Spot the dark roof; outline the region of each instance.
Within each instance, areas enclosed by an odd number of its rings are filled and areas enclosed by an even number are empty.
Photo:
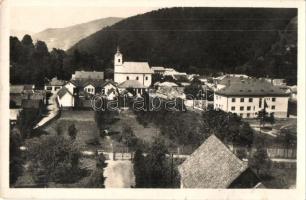
[[[215,93],[220,95],[229,96],[288,96],[288,94],[283,90],[280,87],[274,86],[270,83],[264,80],[254,79],[243,79],[239,81],[234,83],[230,82],[226,87],[216,91]]]
[[[215,135],[212,135],[197,149],[192,153],[190,157],[185,160],[179,167],[179,171],[181,176],[182,183],[184,188],[228,188],[232,182],[240,176],[248,167],[247,163],[242,161],[235,156]]]
[[[62,87],[58,92],[57,95],[58,95],[60,99],[61,98],[67,93],[71,94],[69,95],[74,95],[72,94],[71,93],[66,87]]]
[[[39,109],[41,105],[42,101],[38,99],[23,99],[22,102],[21,106],[23,106],[21,107],[25,109],[28,108],[32,108]]]

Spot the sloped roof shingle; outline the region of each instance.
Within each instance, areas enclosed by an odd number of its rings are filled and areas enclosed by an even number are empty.
[[[241,79],[241,80],[234,83],[230,82],[227,86],[215,92],[217,94],[228,96],[288,96],[288,94],[283,90],[280,87],[274,86],[270,83],[264,80],[254,79]]]
[[[120,88],[148,88],[139,82],[140,81],[134,80],[127,80],[117,86]]]
[[[248,167],[247,163],[244,162],[237,158],[216,136],[212,135],[207,139],[204,142],[201,146],[192,153],[190,157],[185,160],[179,167],[179,170],[184,188],[228,188],[232,182],[242,174]]]

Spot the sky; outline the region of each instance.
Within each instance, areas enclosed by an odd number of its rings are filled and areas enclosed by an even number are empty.
[[[60,28],[82,23],[101,18],[112,17],[120,17],[124,18],[158,9],[157,7],[100,7],[68,6],[40,6],[42,5],[34,6],[24,6],[12,6],[10,10],[10,29],[22,31],[27,31],[30,33],[36,33],[48,28]]]

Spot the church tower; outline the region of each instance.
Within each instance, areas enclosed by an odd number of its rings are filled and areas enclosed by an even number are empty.
[[[114,57],[114,62],[115,68],[117,66],[121,66],[123,63],[123,57],[120,51],[119,47],[117,47],[117,51]]]

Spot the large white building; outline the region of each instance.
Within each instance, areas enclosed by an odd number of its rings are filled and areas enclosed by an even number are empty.
[[[220,109],[226,112],[230,112],[235,113],[240,116],[244,118],[253,118],[257,117],[259,111],[261,111],[266,105],[266,110],[269,114],[274,112],[274,116],[279,118],[283,118],[287,117],[288,107],[288,103],[289,95],[278,87],[271,84],[264,80],[252,79],[244,79],[240,82],[230,83],[225,87],[214,92],[214,109]]]
[[[149,66],[150,65],[146,62],[124,62],[122,53],[119,50],[119,48],[117,48],[117,52],[114,56],[114,81],[119,84],[121,84],[125,82],[126,81],[135,80],[137,81],[146,88],[147,88],[151,85],[152,81],[152,76],[153,72]]]

